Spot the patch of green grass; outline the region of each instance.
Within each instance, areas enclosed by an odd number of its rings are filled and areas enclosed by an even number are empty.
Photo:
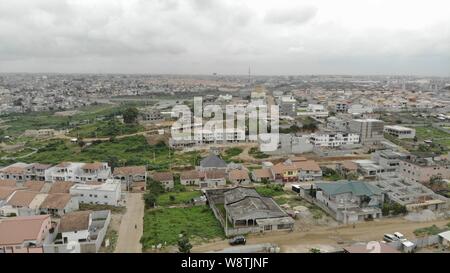
[[[179,234],[183,231],[191,238],[199,239],[205,241],[218,237],[223,238],[225,237],[224,232],[220,224],[209,207],[205,206],[195,206],[188,208],[166,208],[150,210],[147,210],[144,217],[144,231],[141,240],[144,250],[149,249],[154,245],[161,244],[173,245],[177,243]]]
[[[6,115],[1,118],[6,122],[3,124],[9,127],[5,130],[5,135],[16,136],[22,134],[25,130],[30,129],[69,129],[73,128],[76,124],[80,124],[77,126],[83,126],[88,123],[95,123],[97,119],[112,119],[115,115],[120,115],[121,111],[122,111],[134,103],[124,103],[118,106],[107,104],[98,104],[74,109],[80,111],[80,112],[72,116],[56,116],[54,113],[58,111],[37,112],[18,114],[17,113]]]
[[[450,228],[440,228],[435,225],[433,225],[428,227],[416,229],[413,233],[417,236],[419,237],[426,236],[436,235],[440,233],[448,230]]]
[[[74,144],[69,141],[59,140],[50,140],[41,143],[41,147],[38,152],[23,159],[22,161],[55,164],[64,161],[75,161],[88,162],[101,161],[120,166],[125,165],[148,165],[149,169],[158,170],[164,170],[169,169],[169,166],[194,166],[198,163],[199,153],[195,152],[186,153],[178,152],[174,153],[165,144],[149,145],[144,136],[133,136],[109,141],[100,141],[92,143],[92,145],[81,148],[78,144]]]
[[[242,153],[243,149],[238,147],[233,147],[233,148],[226,149],[222,155],[223,160],[228,161],[230,161],[232,157],[236,156]]]
[[[173,205],[184,204],[188,202],[193,198],[201,196],[201,192],[199,191],[187,191],[183,192],[167,192],[160,195],[158,197],[156,202],[158,206],[169,206]]]
[[[122,135],[126,135],[144,131],[144,129],[141,125],[135,124],[124,124],[114,119],[109,121],[97,121],[93,123],[78,126],[71,130],[69,134],[71,136],[81,138],[108,137]]]
[[[81,204],[80,202],[79,206],[79,210],[83,211],[86,210],[98,211],[105,210],[109,210],[113,213],[117,213],[124,214],[126,210],[126,207],[122,206],[114,206],[99,204]]]
[[[416,131],[416,136],[417,136],[419,140],[425,139],[442,138],[446,138],[450,137],[450,134],[436,128],[429,126],[425,127],[415,127]]]
[[[267,197],[271,197],[278,196],[284,194],[284,191],[282,185],[274,184],[270,185],[268,185],[257,187],[254,189],[262,196]]]
[[[249,154],[255,158],[260,159],[268,158],[269,156],[270,155],[263,153],[265,152],[261,152],[257,147],[253,147],[249,150]]]
[[[118,234],[117,231],[110,229],[108,229],[105,236],[105,240],[108,239],[109,239],[109,246],[104,248],[104,252],[107,253],[113,253],[116,247],[118,238]]]

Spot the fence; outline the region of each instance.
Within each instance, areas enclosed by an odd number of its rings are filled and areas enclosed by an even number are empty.
[[[439,236],[437,235],[433,235],[425,237],[414,239],[416,240],[410,240],[415,246],[415,248],[422,248],[434,245],[439,244]],[[389,245],[398,250],[402,250],[403,248],[402,242],[399,241],[396,241],[388,243]]]

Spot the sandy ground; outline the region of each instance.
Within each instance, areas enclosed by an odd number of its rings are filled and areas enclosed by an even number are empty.
[[[428,227],[434,224],[438,226],[445,226],[450,220],[440,220],[425,222],[413,222],[400,218],[392,218],[355,224],[355,228],[351,225],[347,226],[333,227],[317,227],[302,231],[282,232],[277,232],[262,234],[253,234],[248,236],[248,244],[252,244],[269,243],[276,244],[281,248],[281,252],[307,252],[314,247],[326,250],[330,250],[344,245],[348,245],[358,242],[381,241],[385,233],[401,232],[409,239],[415,238],[413,231],[418,228]],[[191,250],[194,252],[203,252],[220,250],[229,247],[227,240],[223,240],[196,246]]]
[[[142,198],[142,193],[127,193],[126,202],[127,211],[123,216],[119,228],[117,245],[115,251],[117,253],[138,253],[142,252],[142,246],[140,242],[140,238],[142,237],[143,229],[144,205]],[[134,228],[136,224],[137,228]]]

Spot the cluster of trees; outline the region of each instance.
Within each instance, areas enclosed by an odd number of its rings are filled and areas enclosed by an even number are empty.
[[[387,202],[383,204],[382,211],[383,216],[391,215],[395,215],[406,214],[407,212],[406,206],[401,205],[396,203],[389,203]]]
[[[335,170],[327,167],[322,167],[322,173],[323,177],[329,180],[335,181],[340,180],[342,179],[341,175]]]
[[[192,245],[189,240],[188,234],[184,231],[182,231],[180,235],[180,237],[178,241],[178,249],[180,253],[190,253],[191,248],[192,250]]]
[[[165,191],[162,185],[158,182],[151,179],[147,182],[147,191],[144,195],[144,200],[146,208],[153,208],[156,206],[156,202],[159,195],[163,193]]]
[[[124,118],[124,123],[129,124],[131,124],[136,123],[139,113],[139,111],[134,107],[130,107],[126,109],[122,112],[123,120]]]

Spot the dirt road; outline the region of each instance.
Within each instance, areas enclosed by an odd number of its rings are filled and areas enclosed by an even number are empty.
[[[142,237],[143,229],[144,205],[141,193],[127,193],[126,202],[126,213],[123,215],[119,229],[117,245],[115,251],[117,253],[138,253],[142,252],[142,246],[140,242],[140,238]],[[136,224],[137,228],[134,228]]]
[[[330,245],[338,247],[340,242],[347,245],[358,242],[381,241],[384,233],[392,233],[397,231],[403,234],[410,239],[415,238],[413,231],[418,228],[428,227],[434,224],[441,227],[447,224],[450,220],[439,220],[427,222],[412,222],[399,218],[394,219],[384,219],[376,221],[359,223],[353,229],[353,225],[334,228],[326,227],[319,227],[306,231],[280,232],[267,233],[262,235],[258,234],[248,236],[248,244],[272,243],[276,244],[280,247],[282,252],[303,252],[308,250],[310,245]],[[225,239],[211,243],[200,245],[193,248],[193,252],[200,252],[215,251],[230,247]]]

